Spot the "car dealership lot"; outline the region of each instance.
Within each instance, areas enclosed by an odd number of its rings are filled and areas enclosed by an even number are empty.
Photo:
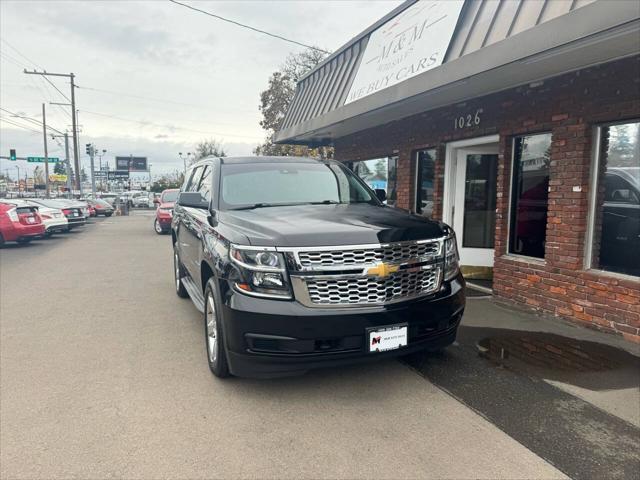
[[[541,424],[550,440],[547,450],[536,443],[536,422],[531,423],[526,398],[538,393],[559,411],[547,410],[553,423],[563,423],[568,397],[580,412],[591,406],[563,392],[540,393],[536,382],[514,375],[505,382],[504,371],[472,353],[473,344],[453,346],[451,354],[410,360],[411,368],[396,360],[311,373],[301,377],[273,380],[215,379],[206,366],[202,317],[188,299],[179,299],[174,293],[170,236],[153,233],[153,212],[101,219],[80,232],[23,247],[0,249],[0,396],[0,477],[5,478],[161,478],[370,478],[426,478],[563,478],[565,472],[576,478],[593,478],[594,468],[607,468],[607,461],[619,463],[613,471],[621,479],[638,464],[633,445],[637,440],[637,427],[597,409],[587,423],[573,412],[565,438]],[[618,443],[602,455],[584,425],[610,431]],[[598,465],[574,466],[562,461],[577,447]],[[487,300],[471,299],[468,308],[475,320]],[[582,431],[587,443],[570,444]],[[468,337],[475,326],[472,322],[460,337]],[[39,292],[32,302],[26,292]]]

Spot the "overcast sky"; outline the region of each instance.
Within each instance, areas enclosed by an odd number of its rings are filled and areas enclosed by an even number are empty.
[[[1,0],[0,5],[0,105],[10,111],[41,119],[41,103],[47,102],[47,123],[60,130],[70,127],[69,108],[48,106],[48,101],[67,102],[64,98],[40,77],[21,73],[24,68],[42,68],[50,72],[75,73],[78,86],[76,98],[81,128],[80,141],[83,164],[89,168],[83,145],[91,142],[108,151],[104,158],[113,165],[113,156],[130,154],[149,157],[153,173],[168,172],[181,166],[177,153],[191,151],[199,140],[209,138],[222,140],[229,155],[247,155],[265,137],[259,123],[259,94],[266,86],[270,74],[279,67],[289,53],[302,51],[301,47],[232,25],[163,0],[141,1],[31,1]],[[188,4],[298,41],[333,51],[398,5],[400,1],[183,1]],[[8,156],[9,148],[16,148],[19,156],[44,155],[42,135],[1,122],[0,155]],[[50,78],[68,97],[69,87],[67,78]],[[49,155],[63,157],[63,148],[50,140]],[[15,177],[15,162],[0,160],[0,172],[10,168]],[[13,118],[3,110],[2,118],[38,129],[27,121]]]

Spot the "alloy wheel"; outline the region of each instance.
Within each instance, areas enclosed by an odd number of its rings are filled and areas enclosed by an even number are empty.
[[[154,226],[156,233],[160,234],[163,233],[162,228],[160,224],[157,219],[154,222]]]
[[[179,290],[180,288],[180,283],[181,279],[180,274],[180,269],[178,255],[177,253],[174,253],[174,274],[176,286],[176,289]]]
[[[217,326],[217,315],[213,295],[209,291],[206,301],[206,317],[207,345],[209,360],[210,364],[216,364],[218,353],[218,341],[217,337],[218,333]]]

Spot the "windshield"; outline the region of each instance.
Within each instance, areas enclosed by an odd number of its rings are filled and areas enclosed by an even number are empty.
[[[161,201],[163,203],[175,203],[178,197],[179,192],[178,190],[174,190],[172,191],[167,191],[162,194]]]
[[[235,209],[256,206],[268,206],[322,203],[367,203],[378,205],[378,201],[371,192],[351,171],[339,164],[311,163],[283,163],[222,164],[220,204],[222,208]]]

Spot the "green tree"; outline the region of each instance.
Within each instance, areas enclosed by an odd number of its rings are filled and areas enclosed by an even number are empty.
[[[214,139],[210,139],[208,140],[204,140],[197,144],[195,149],[195,153],[194,160],[191,162],[193,163],[203,158],[211,156],[219,157],[223,157],[227,156],[222,143]]]
[[[159,176],[150,186],[150,191],[159,193],[166,189],[175,188],[180,188],[184,180],[184,173],[177,170],[172,173]]]
[[[308,49],[298,53],[289,55],[282,66],[270,76],[267,88],[260,95],[259,109],[262,114],[261,127],[268,133],[265,142],[253,149],[256,155],[309,156],[319,156],[323,158],[333,158],[333,147],[323,147],[312,149],[302,145],[274,144],[275,135],[283,121],[288,107],[294,96],[297,82],[308,72],[316,66],[325,58],[326,54],[314,49]]]

